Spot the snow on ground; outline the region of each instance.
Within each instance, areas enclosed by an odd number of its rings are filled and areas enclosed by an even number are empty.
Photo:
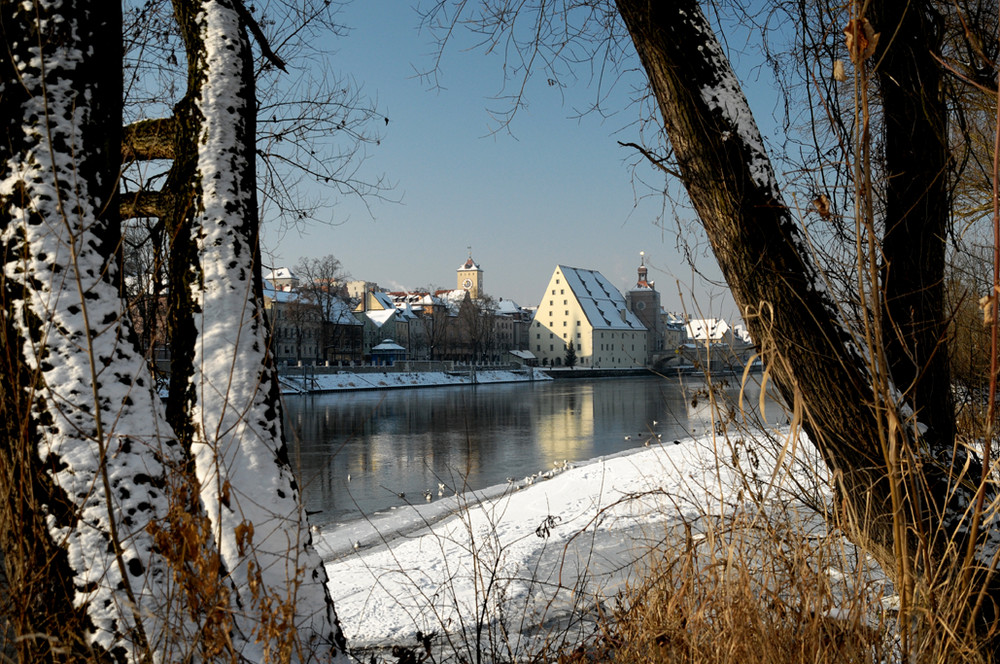
[[[398,643],[414,645],[416,632],[455,632],[484,624],[495,632],[498,624],[518,634],[576,608],[593,605],[596,597],[609,597],[622,587],[634,562],[642,557],[646,543],[664,537],[664,519],[696,518],[730,509],[740,495],[734,472],[716,460],[732,458],[721,439],[708,437],[662,442],[649,448],[598,459],[573,467],[559,467],[482,492],[402,509],[375,522],[350,525],[322,533],[317,544],[327,564],[331,591],[351,648]]]
[[[553,380],[545,372],[527,369],[523,371],[493,370],[477,370],[474,374],[467,371],[445,372],[389,372],[357,373],[348,371],[326,374],[319,374],[301,376],[281,374],[280,379],[283,394],[295,394],[313,391],[321,392],[438,386],[517,382],[526,382],[534,380]]]

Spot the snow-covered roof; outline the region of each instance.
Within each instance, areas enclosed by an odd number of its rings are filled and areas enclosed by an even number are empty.
[[[351,304],[339,299],[335,299],[331,307],[330,320],[329,322],[338,325],[359,325],[364,324],[353,315]]]
[[[584,312],[593,329],[620,330],[631,330],[646,331],[645,327],[640,321],[627,307],[624,297],[601,273],[595,270],[581,269],[561,265],[556,268],[561,272]]]
[[[297,276],[287,267],[279,267],[271,270],[265,277],[267,279],[272,281],[279,280],[298,280]]]
[[[384,310],[370,310],[364,313],[376,326],[381,327],[393,317],[397,313],[396,309],[394,307]]]
[[[395,309],[395,304],[389,294],[381,291],[373,291],[372,294],[375,300],[385,309]]]
[[[732,328],[734,334],[736,338],[745,343],[749,344],[753,343],[751,336],[745,325],[741,323],[733,325]]]
[[[391,339],[387,339],[371,348],[373,352],[379,351],[380,352],[390,352],[405,351],[406,349],[402,346],[396,343]]]
[[[470,256],[464,264],[457,269],[460,271],[467,271],[472,270],[477,271],[481,271],[480,267]]]
[[[410,308],[418,310],[426,306],[444,306],[444,302],[427,292],[414,292],[394,291],[387,294],[393,301],[396,308],[401,310],[405,308]]]
[[[469,296],[468,290],[460,289],[446,290],[438,291],[434,294],[438,298],[446,305],[450,314],[457,314],[462,304]]]
[[[693,319],[686,324],[686,333],[688,338],[698,340],[722,340],[730,329],[728,324],[724,319],[710,318],[704,319]]]
[[[516,357],[527,360],[537,359],[535,355],[531,352],[527,350],[511,350],[507,352]]]
[[[495,312],[499,315],[515,315],[523,312],[522,308],[517,303],[512,300],[506,299],[501,299],[496,303]]]
[[[277,303],[287,303],[295,301],[299,298],[298,293],[276,288],[272,282],[265,279],[263,282],[263,293],[264,297],[268,298]]]
[[[418,314],[413,309],[408,302],[401,304],[397,302],[396,307],[397,317],[402,320],[409,321],[419,318]]]

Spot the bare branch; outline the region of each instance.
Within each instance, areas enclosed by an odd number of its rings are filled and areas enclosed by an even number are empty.
[[[285,63],[271,48],[268,40],[257,21],[246,8],[243,2],[235,2],[236,11],[249,29],[261,50],[262,55],[277,68],[283,72],[287,73]]]
[[[677,171],[669,168],[664,165],[666,159],[658,157],[645,148],[633,142],[626,142],[618,141],[618,144],[623,147],[630,147],[635,149],[641,153],[650,163],[667,174],[677,178],[682,178],[681,174]]]
[[[147,218],[164,218],[172,208],[174,198],[172,194],[161,191],[139,191],[137,192],[126,192],[120,194],[120,212],[122,219]]]
[[[176,128],[176,123],[173,117],[137,121],[124,127],[122,143],[122,162],[151,160],[156,159],[174,159],[174,148],[173,139]]]

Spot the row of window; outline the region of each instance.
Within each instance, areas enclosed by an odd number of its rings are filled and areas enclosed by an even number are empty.
[[[576,351],[582,351],[582,344],[576,344]],[[536,351],[541,352],[542,348],[541,344],[536,344]],[[554,343],[549,345],[550,352],[553,352],[555,348]],[[564,348],[564,345],[559,348]]]

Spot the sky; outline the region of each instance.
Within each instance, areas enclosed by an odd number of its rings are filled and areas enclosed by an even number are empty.
[[[666,310],[731,317],[736,311],[690,210],[665,208],[663,198],[633,180],[634,151],[617,143],[640,140],[634,121],[639,111],[628,103],[639,75],[618,85],[604,107],[618,113],[603,118],[593,113],[578,119],[576,110],[592,104],[598,91],[588,84],[589,70],[579,72],[579,79],[551,87],[539,79],[528,88],[528,107],[518,113],[508,132],[499,132],[487,109],[503,106],[493,98],[503,88],[502,56],[466,49],[468,34],[446,51],[439,72],[439,90],[415,74],[432,66],[432,35],[419,31],[419,17],[408,3],[383,1],[347,3],[338,18],[350,31],[330,45],[332,69],[353,78],[389,120],[378,146],[370,146],[362,172],[373,180],[383,173],[395,186],[387,195],[392,201],[341,199],[331,211],[330,223],[315,223],[304,229],[281,229],[265,217],[264,252],[271,266],[292,266],[302,257],[336,256],[352,278],[372,281],[389,290],[414,289],[429,285],[456,288],[456,270],[471,255],[483,270],[485,291],[495,298],[511,299],[523,306],[536,306],[557,264],[598,270],[624,293],[635,284],[642,251]],[[678,227],[683,227],[683,240],[693,245],[697,268],[717,284],[696,277],[678,247]],[[637,171],[647,182],[663,188],[663,178],[643,163]]]

